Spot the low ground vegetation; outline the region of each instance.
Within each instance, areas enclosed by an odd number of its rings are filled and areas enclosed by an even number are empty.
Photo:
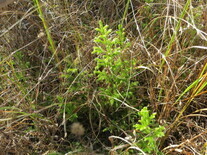
[[[6,8],[2,9],[0,13],[0,113],[0,134],[1,140],[0,149],[7,154],[118,154],[207,154],[206,108],[207,62],[206,52],[207,48],[207,5],[205,0],[179,0],[175,1],[165,0],[79,0],[47,0],[43,1],[35,0],[31,1],[23,0],[10,5]]]

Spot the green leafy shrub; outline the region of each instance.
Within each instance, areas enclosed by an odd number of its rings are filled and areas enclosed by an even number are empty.
[[[139,123],[134,125],[134,127],[138,132],[141,132],[141,134],[139,133],[137,135],[139,140],[137,143],[138,147],[142,149],[145,152],[150,153],[154,152],[158,152],[158,147],[157,138],[164,136],[164,127],[159,125],[159,126],[155,124],[155,119],[156,113],[150,114],[150,111],[146,108],[148,107],[144,107],[138,114],[141,118],[139,121]]]
[[[97,64],[94,71],[94,75],[97,76],[97,83],[99,86],[99,90],[102,94],[104,98],[102,98],[106,105],[110,105],[116,107],[117,105],[116,99],[127,99],[133,96],[133,90],[138,83],[136,82],[131,82],[131,79],[135,62],[130,56],[130,53],[126,51],[131,44],[127,41],[125,36],[124,29],[121,24],[118,26],[118,30],[114,34],[111,29],[108,29],[108,25],[104,25],[100,20],[99,24],[99,28],[95,28],[98,33],[97,37],[95,37],[94,41],[97,45],[94,48],[92,53],[98,55],[98,56],[95,60]]]

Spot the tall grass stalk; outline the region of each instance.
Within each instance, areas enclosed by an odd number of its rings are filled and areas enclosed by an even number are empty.
[[[173,35],[170,40],[169,45],[168,43],[167,49],[163,56],[165,58],[163,58],[161,63],[160,66],[160,71],[162,70],[163,66],[164,65],[166,61],[166,57],[168,57],[171,52],[173,46],[176,41],[176,38],[179,30],[181,26],[181,22],[183,18],[184,18],[187,13],[187,9],[188,10],[191,3],[191,0],[187,0],[187,1],[183,9],[183,10],[180,15],[179,18],[178,22],[173,33]],[[158,101],[160,101],[163,91],[163,88],[161,88],[159,92]]]
[[[188,10],[191,3],[191,0],[187,0],[187,1],[183,9],[183,10],[180,15],[179,18],[178,22],[173,33],[173,36],[172,36],[167,48],[166,52],[164,53],[164,57],[170,56],[169,55],[174,44],[176,40],[176,37],[181,26],[181,22],[183,18],[184,18],[187,13],[187,9]],[[163,59],[161,63],[160,68],[162,68],[165,63],[165,59]]]
[[[181,118],[182,118],[183,114],[187,109],[191,103],[194,99],[196,97],[202,94],[206,93],[206,91],[203,91],[205,87],[206,89],[207,83],[207,74],[206,70],[207,66],[207,63],[206,63],[200,73],[198,78],[184,90],[178,98],[173,105],[174,106],[178,103],[185,94],[189,92],[192,92],[190,96],[187,100],[185,104],[181,110],[180,110],[178,115],[174,121],[169,127],[167,131],[163,140],[164,143],[164,141],[169,135],[172,130],[178,126],[179,126]]]
[[[41,20],[43,24],[44,29],[47,36],[48,41],[50,45],[50,50],[54,56],[56,63],[59,63],[60,62],[58,56],[57,52],[57,48],[53,40],[49,27],[44,15],[41,4],[40,4],[39,0],[33,0],[34,3],[37,9],[37,11]],[[62,68],[59,64],[58,67],[59,71],[62,71]]]
[[[131,0],[128,0],[126,4],[123,16],[122,20],[121,25],[124,25],[124,20],[126,20],[126,17],[128,12],[130,1]]]

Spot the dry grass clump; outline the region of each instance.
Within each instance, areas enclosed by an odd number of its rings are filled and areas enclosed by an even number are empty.
[[[206,127],[206,75],[207,59],[206,55],[207,43],[207,5],[204,0],[168,1],[162,0],[150,3],[144,0],[137,1],[111,0],[69,0],[47,0],[39,4],[41,8],[34,4],[35,0],[29,1],[24,0],[10,5],[5,9],[0,11],[0,130],[1,141],[0,148],[3,152],[17,154],[36,153],[40,154],[54,150],[65,153],[70,151],[86,149],[108,151],[111,146],[108,137],[112,134],[116,134],[122,137],[132,133],[132,126],[138,118],[134,117],[134,112],[129,109],[127,114],[123,117],[124,110],[128,108],[122,104],[111,113],[111,107],[105,107],[101,105],[97,82],[91,75],[95,66],[93,51],[95,31],[99,20],[101,20],[115,30],[118,24],[123,23],[128,38],[132,44],[130,48],[131,56],[137,60],[136,68],[137,72],[133,79],[139,82],[134,93],[136,103],[129,102],[131,107],[138,109],[143,106],[149,106],[151,110],[157,113],[157,121],[166,127],[165,137],[159,140],[160,144],[160,150],[167,154],[205,154],[207,134]],[[125,122],[124,126],[119,126],[121,121]],[[80,138],[73,138],[73,134]],[[77,69],[71,71],[67,69]]]

